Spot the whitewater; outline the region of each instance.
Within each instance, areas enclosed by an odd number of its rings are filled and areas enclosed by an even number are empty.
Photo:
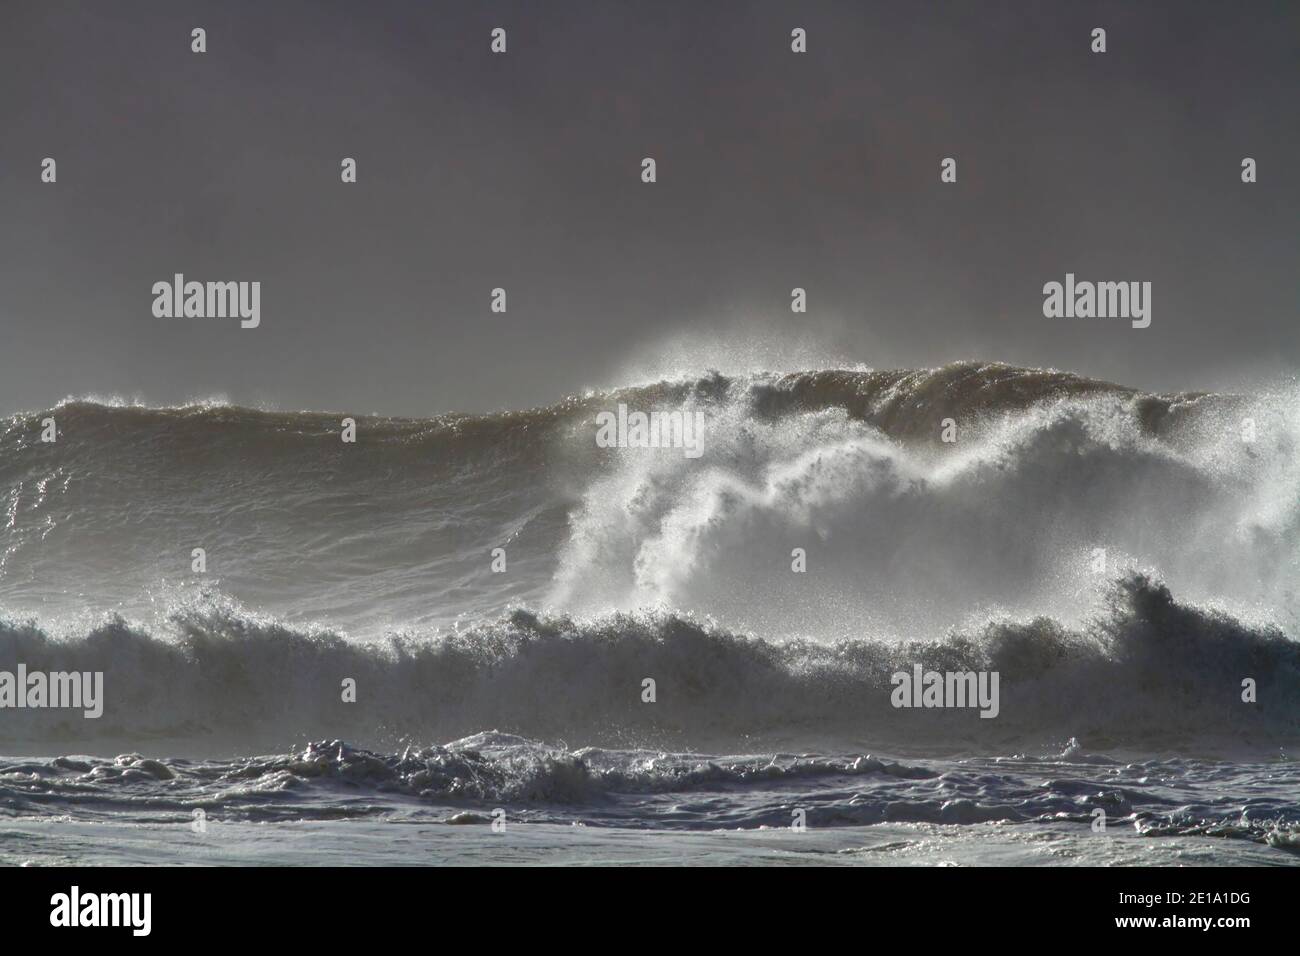
[[[422,419],[252,409],[214,402],[166,408],[79,398],[0,422],[0,670],[103,672],[103,716],[53,709],[0,709],[0,863],[371,863],[1282,864],[1300,863],[1300,594],[1300,388],[1293,381],[1242,393],[1152,394],[1063,372],[968,362],[921,370],[822,369],[685,376],[576,395],[543,409]],[[916,667],[1000,674],[999,715],[892,707],[890,676]],[[698,459],[671,448],[598,447],[597,420],[620,409],[699,415],[706,426]],[[340,440],[343,418],[356,420],[356,443]],[[41,442],[43,422],[53,417],[59,440]]]

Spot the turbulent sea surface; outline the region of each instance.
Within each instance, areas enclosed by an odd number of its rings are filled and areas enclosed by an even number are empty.
[[[81,400],[0,421],[0,671],[103,671],[104,715],[93,721],[72,710],[0,709],[0,863],[539,863],[1100,864],[1300,864],[1300,390],[1292,385],[1250,395],[1152,395],[1059,372],[964,363],[923,371],[836,370],[691,378],[575,397],[547,409],[418,420],[356,416],[356,444],[340,441],[342,414],[284,413],[210,404],[165,409]],[[595,416],[622,403],[637,411],[696,409],[704,414],[704,451],[597,448]],[[999,672],[1000,711],[894,709],[889,675],[928,669]],[[60,436],[43,444],[41,420],[53,416]],[[192,549],[206,550],[206,573],[192,573]],[[793,549],[805,549],[807,573],[792,573]],[[939,440],[949,418],[957,441]]]

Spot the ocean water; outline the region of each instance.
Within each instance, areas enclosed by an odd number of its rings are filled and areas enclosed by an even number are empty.
[[[539,410],[415,420],[357,416],[357,442],[340,441],[342,414],[262,411],[209,402],[171,409],[82,399],[0,421],[0,670],[103,672],[104,709],[96,720],[69,709],[0,709],[0,863],[1148,864],[1300,863],[1300,389],[1291,383],[1246,394],[1152,395],[1059,372],[962,362],[939,369],[708,375],[585,394]],[[703,451],[596,447],[596,416],[621,404],[640,411],[689,409],[704,415]],[[998,672],[998,710],[894,708],[891,674],[923,670]],[[59,440],[41,443],[42,419],[54,416]],[[192,549],[205,549],[206,571],[192,571]]]

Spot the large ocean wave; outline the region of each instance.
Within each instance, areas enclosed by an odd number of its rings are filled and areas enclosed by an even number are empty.
[[[922,371],[835,370],[690,378],[575,396],[546,409],[408,420],[356,415],[357,443],[342,443],[340,414],[262,411],[209,402],[167,409],[81,399],[0,423],[0,668],[104,670],[107,708],[98,722],[46,711],[7,711],[0,744],[37,751],[93,741],[183,739],[246,752],[294,741],[342,738],[365,745],[452,739],[488,729],[589,744],[706,746],[756,740],[985,748],[1079,737],[1093,746],[1171,746],[1218,736],[1261,747],[1295,737],[1296,636],[1300,628],[1300,393],[1293,385],[1244,395],[1153,395],[1060,372],[965,362]],[[889,674],[912,665],[1001,672],[1003,705],[996,721],[968,712],[895,711],[888,703]],[[620,404],[643,410],[692,408],[705,414],[704,452],[597,448],[595,416]],[[340,681],[358,681],[357,703],[340,702]],[[642,679],[657,681],[657,703],[641,703]],[[1258,682],[1257,703],[1241,702],[1241,680]],[[39,440],[47,417],[57,419],[58,442]],[[206,573],[191,570],[196,547],[206,551]],[[493,548],[504,548],[507,568],[493,572]]]

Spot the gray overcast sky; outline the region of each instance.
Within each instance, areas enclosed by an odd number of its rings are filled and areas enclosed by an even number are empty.
[[[678,361],[725,367],[725,342],[753,345],[790,366],[821,350],[876,367],[931,365],[965,357],[1054,366],[1157,389],[1214,387],[1300,369],[1300,149],[1300,3],[576,2],[60,2],[4,0],[0,43],[0,411],[47,407],[66,395],[117,394],[163,403],[219,394],[245,404],[415,414],[528,406]],[[1041,286],[1070,270],[1083,279],[1152,281],[1153,325],[1138,332],[1122,321],[1044,319]],[[262,281],[262,327],[250,332],[229,319],[154,319],[150,286],[178,271],[192,279]],[[808,315],[789,313],[791,287],[808,289]],[[489,53],[489,30],[508,29],[508,54]],[[339,182],[341,157],[358,159],[359,183]],[[958,159],[958,184],[939,183],[942,157]],[[640,183],[641,157],[657,158],[659,183]],[[488,311],[492,287],[508,289],[508,314]],[[1259,183],[1240,183],[1241,157],[1259,161]],[[1091,27],[1108,29],[1108,53],[1089,52]],[[789,52],[792,27],[808,30],[809,53]],[[58,160],[58,184],[39,182],[42,157]],[[190,53],[191,27],[207,29],[208,53]]]

